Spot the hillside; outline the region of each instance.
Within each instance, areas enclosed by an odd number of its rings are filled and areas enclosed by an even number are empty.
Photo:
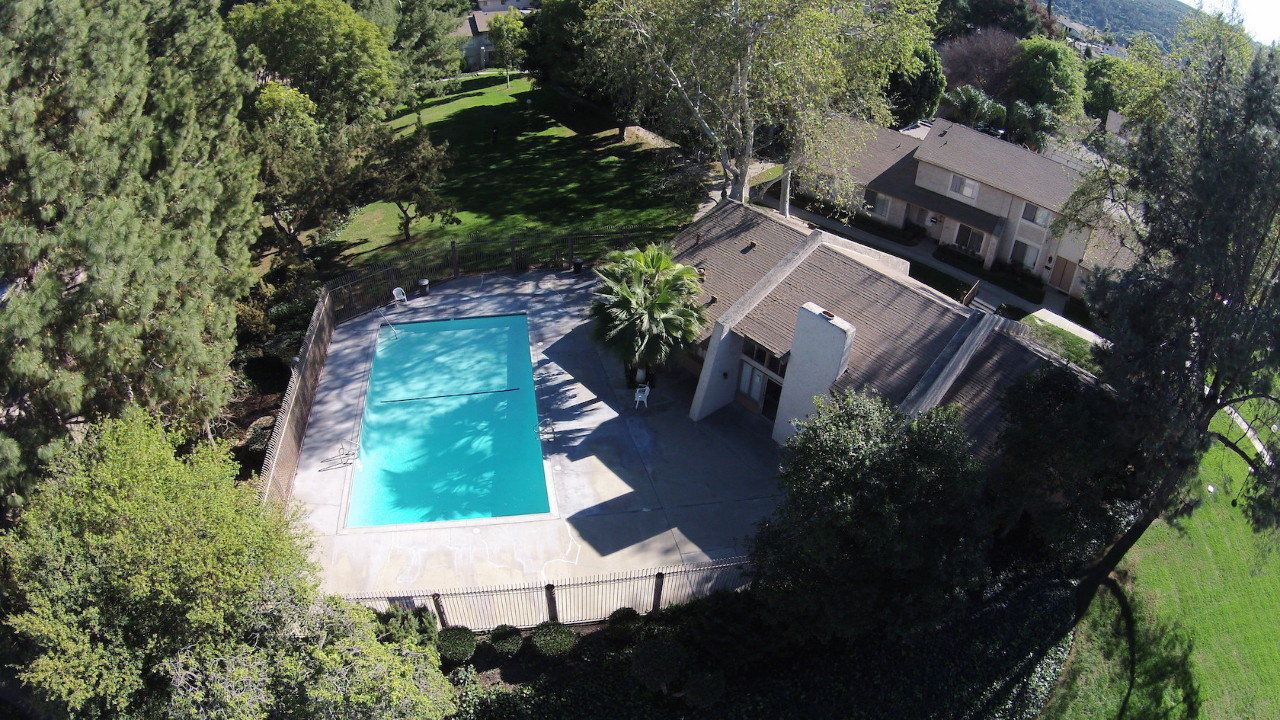
[[[1052,9],[1057,14],[1098,29],[1114,33],[1118,39],[1130,37],[1138,33],[1147,32],[1167,44],[1176,34],[1179,22],[1187,15],[1194,11],[1192,7],[1178,0],[1054,0]]]

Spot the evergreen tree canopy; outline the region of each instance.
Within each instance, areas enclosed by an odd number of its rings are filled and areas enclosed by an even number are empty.
[[[788,442],[780,482],[787,495],[773,517],[762,523],[753,542],[754,587],[764,602],[786,610],[777,616],[788,619],[794,633],[817,640],[852,639],[871,631],[905,635],[955,615],[985,582],[990,531],[982,500],[985,479],[975,463],[956,408],[936,408],[913,420],[878,398],[853,394],[815,399],[816,409]]]
[[[377,623],[370,611],[317,595],[303,530],[276,505],[260,505],[252,487],[235,484],[236,466],[222,449],[203,444],[181,459],[174,452],[180,438],[168,434],[146,413],[135,408],[91,428],[84,443],[50,463],[52,469],[15,528],[0,544],[11,584],[5,621],[18,635],[28,656],[20,675],[28,685],[75,717],[112,719],[155,718],[439,718],[451,709],[451,692],[439,669],[435,648],[419,646],[412,638],[379,643]]]
[[[256,47],[265,62],[263,72],[267,77],[283,78],[318,104],[320,118],[329,124],[344,124],[356,119],[376,117],[385,104],[396,93],[395,76],[396,71],[388,45],[388,38],[378,26],[358,14],[343,0],[269,0],[262,4],[243,4],[232,9],[226,20],[227,26],[241,48]]]
[[[1157,517],[1191,499],[1189,484],[1202,454],[1215,440],[1238,453],[1253,470],[1241,486],[1229,487],[1258,529],[1280,526],[1280,485],[1276,464],[1266,462],[1238,433],[1218,433],[1210,424],[1224,408],[1236,408],[1263,428],[1280,422],[1280,400],[1273,386],[1280,371],[1280,123],[1280,63],[1272,47],[1251,53],[1248,37],[1219,17],[1193,28],[1187,45],[1167,60],[1172,70],[1161,88],[1162,108],[1129,123],[1137,141],[1106,149],[1111,161],[1078,190],[1066,214],[1080,222],[1095,222],[1126,238],[1138,255],[1131,269],[1099,278],[1092,297],[1102,334],[1114,343],[1099,355],[1101,378],[1117,393],[1124,431],[1139,439],[1125,462],[1140,483],[1142,504],[1138,519],[1095,566],[1081,589],[1088,595]],[[1280,449],[1276,436],[1263,435],[1272,458]],[[1129,222],[1117,222],[1116,208],[1127,209]]]
[[[405,0],[399,3],[400,11],[391,46],[401,69],[401,78],[410,93],[420,96],[437,87],[442,79],[457,74],[462,64],[462,42],[453,34],[470,8],[470,3],[465,0]]]
[[[5,411],[0,421],[0,473],[10,488],[71,427],[135,401],[182,421],[205,422],[221,410],[229,395],[227,364],[233,347],[234,301],[248,288],[248,245],[256,232],[254,162],[245,155],[238,116],[251,79],[236,67],[236,51],[211,3],[201,0],[121,0],[107,4],[77,0],[9,0],[0,4],[0,164],[0,272],[8,291],[0,315],[0,365]]]

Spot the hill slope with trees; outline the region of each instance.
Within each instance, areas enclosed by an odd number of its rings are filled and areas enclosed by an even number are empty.
[[[1118,38],[1128,38],[1139,33],[1148,33],[1158,38],[1161,43],[1166,44],[1176,36],[1179,23],[1194,11],[1193,7],[1179,0],[1056,0],[1053,5],[1054,12],[1059,15],[1096,28],[1101,31],[1114,33]]]

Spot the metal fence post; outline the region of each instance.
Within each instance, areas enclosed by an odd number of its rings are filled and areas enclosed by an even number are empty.
[[[548,619],[552,622],[559,622],[559,618],[555,592],[555,588],[554,584],[549,583],[544,587],[548,613]]]
[[[452,275],[454,279],[457,279],[460,275],[459,254],[458,256],[457,240],[451,242],[451,257]]]
[[[658,571],[654,577],[654,585],[653,602],[651,612],[655,613],[661,609],[661,605],[665,575],[662,571]]]
[[[433,593],[432,598],[437,617],[441,628],[448,627],[449,625],[444,609],[440,593]]]
[[[565,259],[571,263],[573,258],[576,257],[574,250],[575,250],[575,239],[572,235],[568,239],[568,251]]]

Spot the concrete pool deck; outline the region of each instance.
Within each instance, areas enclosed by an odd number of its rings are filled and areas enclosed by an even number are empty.
[[[314,535],[314,559],[321,565],[324,590],[337,593],[386,593],[390,595],[496,585],[533,585],[607,573],[718,559],[742,554],[757,522],[770,513],[777,501],[776,471],[780,455],[764,419],[732,405],[696,424],[687,417],[696,377],[674,370],[660,376],[646,407],[635,408],[619,361],[601,352],[586,320],[593,275],[531,272],[515,276],[469,277],[440,284],[425,298],[411,298],[407,306],[383,308],[386,320],[397,323],[439,318],[527,312],[540,420],[544,426],[542,447],[551,496],[551,514],[352,529],[342,527],[353,466],[339,458],[342,443],[358,437],[377,329],[385,317],[376,310],[336,327],[307,429],[291,496]]]

